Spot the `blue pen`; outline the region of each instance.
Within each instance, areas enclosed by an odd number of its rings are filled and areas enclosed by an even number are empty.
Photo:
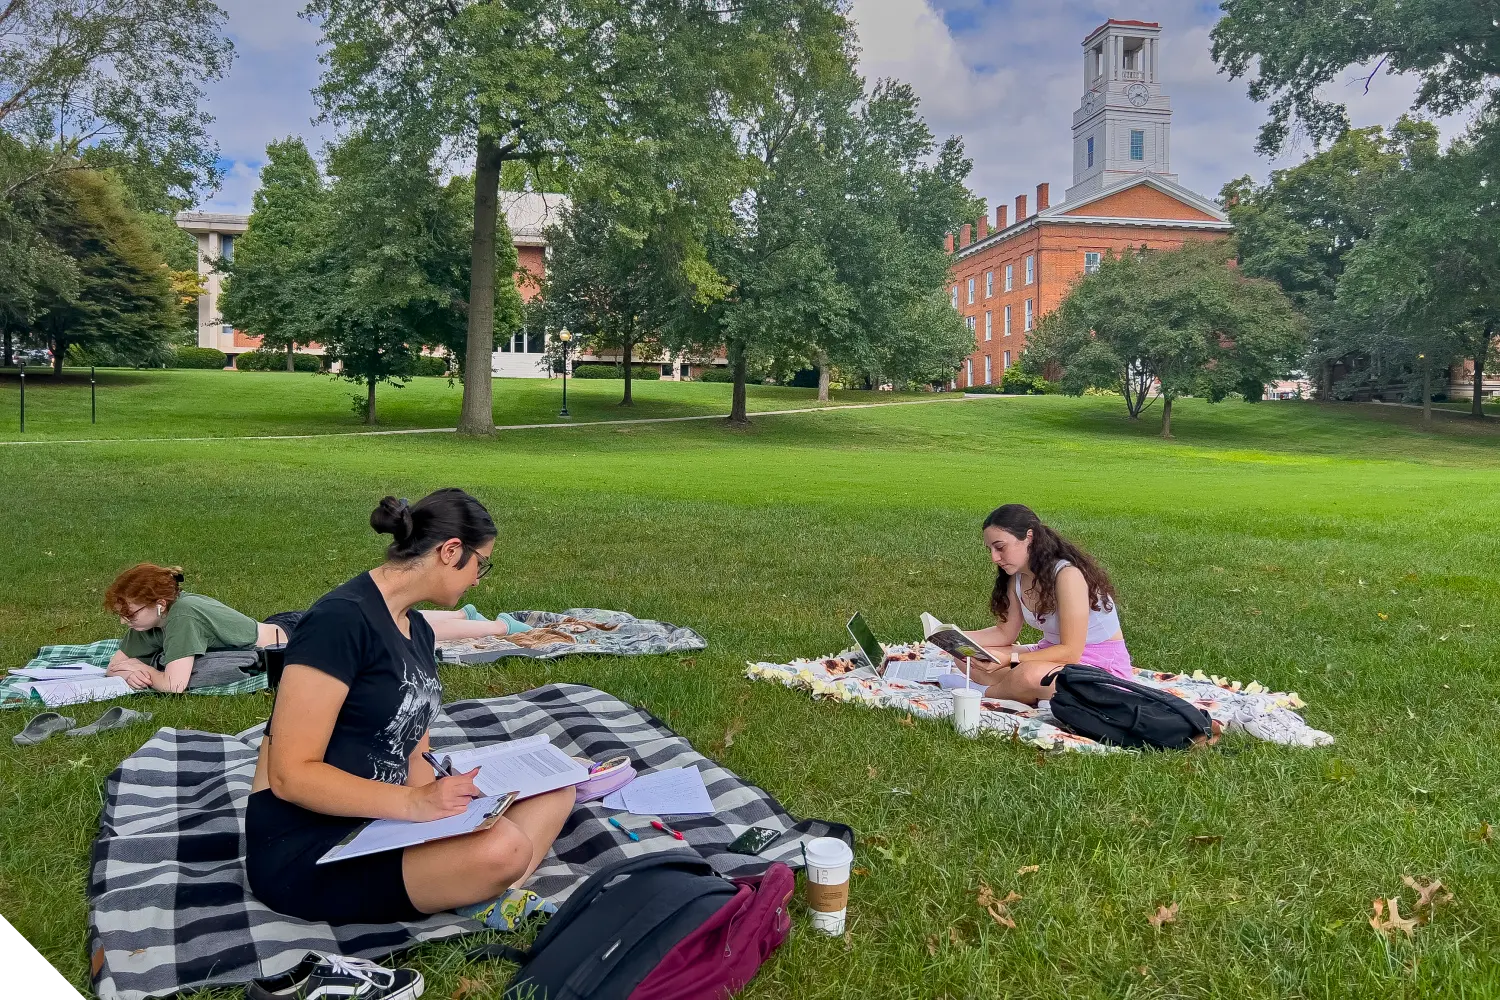
[[[610,817],[608,822],[630,838],[632,841],[639,842],[640,838],[635,832],[627,829],[614,817]]]

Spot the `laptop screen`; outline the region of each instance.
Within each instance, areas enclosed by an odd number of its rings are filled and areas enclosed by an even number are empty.
[[[860,613],[856,612],[848,621],[847,626],[849,633],[864,654],[868,664],[879,674],[884,664],[884,651]]]

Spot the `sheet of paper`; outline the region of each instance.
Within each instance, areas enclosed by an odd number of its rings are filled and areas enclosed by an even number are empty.
[[[696,768],[683,767],[665,770],[639,776],[621,790],[624,805],[629,812],[638,815],[711,815],[714,811],[701,774]]]
[[[106,675],[106,668],[86,663],[76,663],[50,666],[22,668],[11,670],[9,675],[24,677],[34,680],[77,679]]]
[[[605,808],[618,811],[623,811],[626,809],[623,789],[607,794],[602,800],[602,804]]]
[[[923,682],[931,682],[952,671],[952,662],[937,662],[929,660],[893,660],[887,662],[883,675],[886,680],[893,680]]]
[[[571,785],[579,784],[588,779],[588,768],[552,744],[545,733],[526,738],[447,754],[456,770],[466,773],[476,767],[481,768],[474,782],[486,795],[497,796],[513,790],[523,799]]]
[[[38,695],[49,708],[110,699],[135,693],[122,677],[100,677],[96,676],[75,680],[52,680],[34,681],[29,684],[31,691]]]
[[[495,806],[496,799],[491,796],[472,800],[464,812],[448,818],[425,822],[382,820],[372,821],[361,828],[352,839],[329,850],[316,863],[321,864],[416,845],[472,832],[482,824]]]

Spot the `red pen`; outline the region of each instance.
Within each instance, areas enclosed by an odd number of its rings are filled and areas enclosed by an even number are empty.
[[[675,838],[679,840],[684,840],[683,835],[678,831],[667,826],[659,820],[652,820],[651,826],[663,832],[668,833]]]

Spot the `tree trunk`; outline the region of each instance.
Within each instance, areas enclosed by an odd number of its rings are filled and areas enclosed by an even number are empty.
[[[1476,419],[1484,419],[1483,400],[1483,387],[1485,363],[1494,335],[1494,321],[1486,322],[1482,340],[1475,348],[1471,416]]]
[[[1431,375],[1430,362],[1424,358],[1422,369],[1422,420],[1424,424],[1430,424],[1432,420]]]
[[[623,397],[619,406],[633,406],[632,389],[633,331],[633,322],[625,334],[622,346],[622,354],[624,365],[624,386]]]
[[[818,381],[818,394],[817,398],[819,402],[829,402],[830,371],[829,360],[826,352],[820,351],[817,360],[819,374]]]
[[[1163,396],[1163,413],[1161,437],[1164,439],[1172,439],[1173,435],[1171,431],[1171,416],[1173,401],[1172,397],[1167,396]]]
[[[376,422],[376,393],[377,379],[371,376],[367,381],[367,393],[365,423],[373,426]]]
[[[287,348],[286,369],[289,373],[295,371],[294,359],[295,343],[290,341]]]
[[[742,342],[731,345],[730,355],[734,370],[734,377],[731,412],[727,421],[734,426],[748,426],[746,399],[747,355],[746,345]]]
[[[55,376],[61,376],[63,372],[63,360],[68,344],[67,339],[59,335],[53,339],[53,371]]]
[[[457,430],[461,434],[486,435],[494,434],[492,363],[496,290],[496,250],[499,176],[502,162],[496,141],[480,133],[477,146],[475,177],[474,228],[471,247],[471,276],[466,353],[466,376],[463,385],[461,412]]]

